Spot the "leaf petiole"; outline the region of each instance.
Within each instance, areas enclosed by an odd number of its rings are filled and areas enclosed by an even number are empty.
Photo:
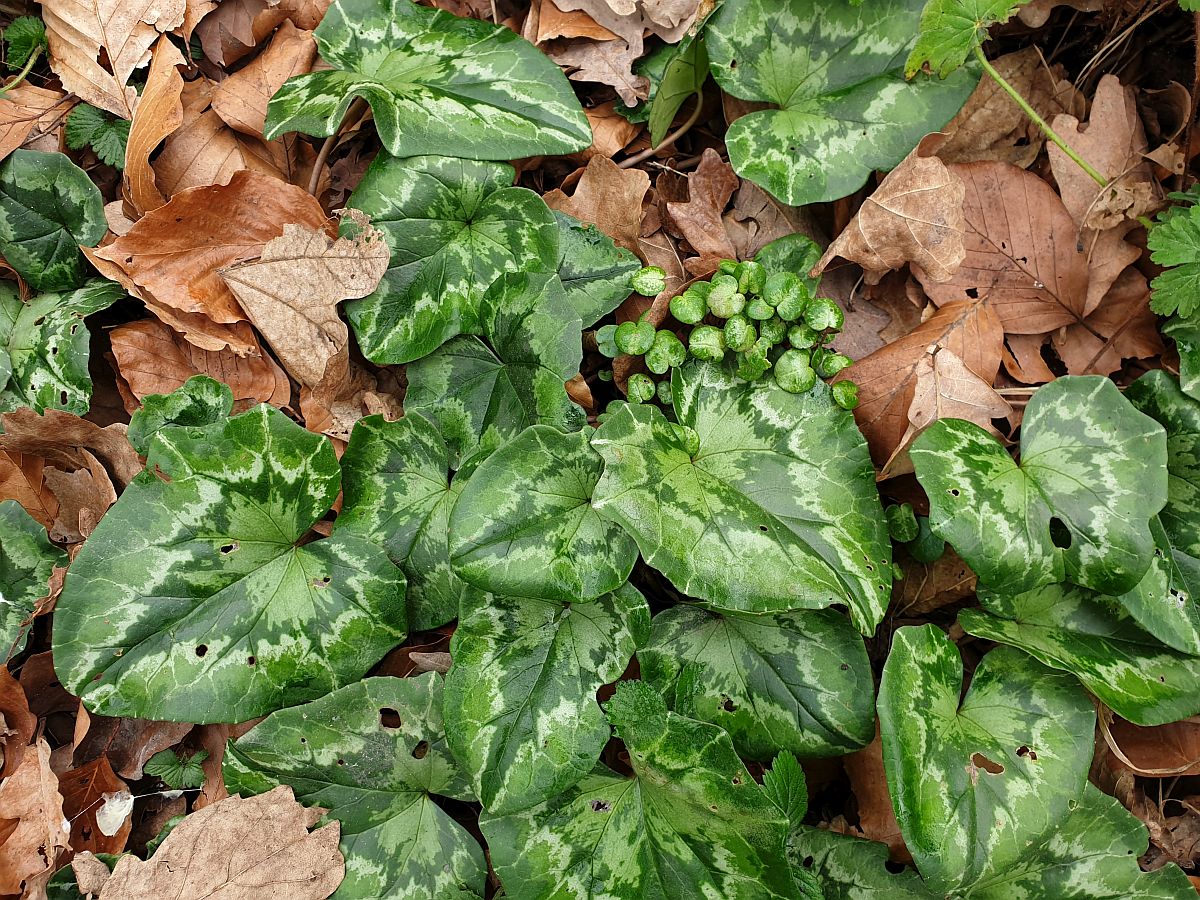
[[[34,49],[30,54],[25,64],[12,81],[0,87],[0,96],[2,96],[10,89],[19,85],[24,81],[31,71],[41,53],[41,46]]]

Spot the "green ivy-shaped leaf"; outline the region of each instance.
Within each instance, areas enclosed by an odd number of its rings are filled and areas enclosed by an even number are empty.
[[[49,541],[44,527],[30,516],[16,500],[0,500],[0,655],[3,661],[22,649],[24,634],[23,624],[32,614],[38,600],[49,594],[48,582],[54,567],[67,565],[67,555]]]
[[[857,629],[870,634],[883,616],[891,582],[891,547],[866,445],[850,414],[835,405],[823,384],[800,396],[778,389],[773,380],[746,382],[736,378],[730,365],[716,366],[693,361],[673,371],[674,410],[679,422],[699,439],[693,453],[688,440],[655,406],[625,405],[608,415],[591,440],[605,461],[605,471],[594,492],[593,507],[623,526],[636,540],[643,557],[684,593],[720,610],[758,614],[847,604]]]
[[[101,193],[85,172],[63,154],[17,149],[0,164],[0,255],[34,289],[40,291],[67,291],[82,285],[85,277],[79,246],[93,247],[103,238],[107,230]]]
[[[416,5],[406,0],[334,0],[314,33],[321,58],[334,69],[290,78],[269,101],[264,132],[269,141],[290,130],[323,137],[333,134],[356,96],[369,102],[383,147],[394,157],[452,152],[467,159],[510,159],[545,154],[564,154],[587,148],[593,139],[588,122],[561,68],[508,28]]]
[[[130,443],[140,455],[146,455],[155,434],[165,428],[176,427],[202,427],[219,421],[229,416],[234,406],[233,392],[229,386],[204,375],[194,375],[172,393],[147,395],[142,400],[142,407],[132,414],[127,434]]]
[[[787,818],[749,775],[722,729],[668,712],[660,695],[642,682],[621,682],[606,711],[625,742],[636,777],[628,780],[601,766],[558,797],[526,811],[502,817],[484,813],[480,825],[491,849],[493,865],[512,900],[631,898],[718,897],[724,900],[795,900],[796,890],[786,857]]]
[[[358,678],[405,636],[404,576],[380,548],[355,536],[342,535],[300,544],[310,527],[327,511],[339,492],[340,473],[331,445],[322,436],[309,433],[272,407],[261,405],[243,414],[203,428],[170,428],[158,433],[151,445],[146,466],[107,513],[74,560],[56,608],[53,647],[56,669],[63,684],[99,714],[192,722],[239,722],[324,694]]]
[[[725,135],[733,168],[786,203],[797,206],[840,198],[861,187],[873,169],[889,169],[898,164],[926,133],[937,130],[954,116],[975,87],[979,75],[964,68],[943,81],[924,76],[905,82],[903,63],[915,39],[923,0],[875,0],[857,5],[809,0],[727,0],[711,17],[705,31],[712,73],[722,88],[737,98],[771,104],[777,108],[753,112],[736,120]]]
[[[365,356],[378,363],[402,363],[419,359],[460,333],[479,333],[481,324],[478,306],[483,293],[502,273],[516,271],[555,271],[559,252],[559,227],[551,211],[535,192],[512,186],[514,171],[510,165],[437,156],[396,159],[381,153],[372,164],[346,204],[365,213],[384,234],[391,252],[390,266],[375,292],[346,304],[346,311]]]
[[[1107,377],[1091,376],[1060,378],[1040,388],[1028,404],[1021,431],[1021,462],[1018,467],[998,441],[976,424],[951,418],[937,421],[916,439],[910,453],[918,478],[930,498],[930,528],[950,543],[978,576],[981,585],[995,593],[1014,594],[1066,579],[1105,593],[1120,594],[1133,589],[1145,575],[1153,558],[1154,544],[1149,522],[1167,500],[1166,436],[1159,424],[1136,410]]]
[[[874,681],[863,640],[845,616],[830,610],[806,611],[776,616],[720,615],[689,606],[677,606],[655,615],[649,642],[637,652],[642,678],[664,693],[678,713],[720,726],[729,733],[741,757],[767,762],[782,750],[805,757],[844,755],[869,744],[875,732]],[[689,665],[698,668],[694,675],[684,672]]]
[[[1161,328],[1163,334],[1172,338],[1175,342],[1180,359],[1180,369],[1179,376],[1182,389],[1190,397],[1200,400],[1200,324],[1186,319],[1182,319],[1177,316],[1167,321]]]
[[[646,600],[629,584],[589,602],[567,603],[490,595],[472,588],[465,591],[461,617],[450,648],[454,661],[446,682],[445,717],[449,744],[485,808],[495,815],[505,815],[548,801],[591,772],[611,735],[609,725],[595,699],[598,686],[619,679],[637,646],[645,641],[650,623]]]
[[[1010,598],[983,595],[986,610],[966,610],[960,613],[960,624],[970,634],[1021,648],[1046,665],[1075,674],[1090,692],[1121,716],[1140,725],[1156,725],[1175,721],[1200,713],[1200,696],[1195,689],[1200,680],[1200,659],[1166,647],[1141,628],[1119,601],[1076,586],[1062,584],[1047,586]]]
[[[80,415],[89,410],[93,384],[89,372],[90,334],[84,323],[85,317],[106,308],[125,295],[116,283],[96,279],[69,293],[42,293],[23,303],[13,282],[0,282],[0,412],[27,406],[40,413],[48,408],[61,409]]]
[[[392,561],[404,571],[408,585],[407,601],[410,629],[422,631],[438,627],[457,617],[463,585],[451,569],[448,545],[449,515],[470,474],[459,471],[451,482],[449,452],[434,423],[410,410],[404,418],[389,423],[380,416],[370,416],[357,421],[341,462],[343,474],[343,508],[336,521],[334,532],[359,536],[384,547]]]
[[[818,874],[823,891],[823,900],[942,900],[927,889],[917,873],[907,868],[895,873],[889,870],[889,850],[885,844],[811,827],[803,827],[793,831],[789,841],[789,851],[796,866],[808,868]]]
[[[614,309],[631,294],[630,275],[641,267],[641,261],[627,249],[616,246],[612,239],[592,225],[582,223],[563,212],[553,211],[559,227],[559,247],[558,274],[567,300],[579,316],[584,327],[589,327]]]
[[[565,299],[556,275],[516,273],[499,277],[479,301],[481,337],[459,337],[407,368],[408,387],[405,399],[406,410],[421,412],[436,422],[451,451],[451,465],[456,467],[482,449],[489,452],[530,425],[545,424],[563,430],[578,430],[585,422],[584,412],[569,399],[564,383],[578,373],[582,357],[581,320]]]
[[[966,695],[962,695],[963,669],[957,648],[935,625],[899,628],[883,671],[878,702],[884,765],[898,823],[906,843],[927,885],[937,894],[965,892],[982,879],[1004,872],[1026,854],[1030,843],[1040,840],[1063,822],[1083,790],[1092,753],[1096,713],[1075,680],[1046,668],[1028,655],[1004,646],[989,653],[977,667]]]
[[[1007,21],[1019,7],[1029,0],[928,0],[921,15],[918,37],[905,65],[905,75],[910,78],[923,70],[932,72],[943,78],[964,65],[968,56],[987,39],[988,27]]]
[[[381,897],[448,899],[483,895],[487,869],[481,849],[472,836],[432,799],[434,794],[468,802],[475,799],[447,749],[442,718],[442,679],[433,672],[410,678],[368,678],[307,704],[275,712],[227,748],[222,769],[228,790],[248,795],[264,793],[281,784],[291,785],[299,802],[329,810],[323,821],[338,820],[341,826],[341,850],[346,859],[346,878],[332,896],[336,900],[373,900]]]

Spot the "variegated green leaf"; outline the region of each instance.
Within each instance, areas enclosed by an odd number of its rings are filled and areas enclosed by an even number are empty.
[[[584,327],[588,327],[613,310],[631,294],[630,275],[641,267],[641,261],[627,249],[616,246],[614,241],[593,225],[585,224],[562,212],[554,211],[559,228],[559,249],[558,272],[567,301],[579,316]]]
[[[261,405],[243,414],[203,428],[168,428],[151,442],[146,471],[137,476],[102,520],[74,560],[56,608],[53,647],[56,669],[63,684],[99,714],[192,722],[238,722],[322,695],[360,677],[405,636],[404,577],[380,547],[348,534],[302,544],[298,543],[335,500],[341,483],[337,460],[326,438],[307,432],[271,406]]]
[[[921,15],[918,38],[905,64],[905,75],[910,77],[923,70],[944,77],[964,65],[969,55],[987,39],[988,27],[1007,21],[1026,0],[928,0]]]
[[[767,762],[782,750],[804,757],[844,755],[870,743],[875,733],[874,680],[863,639],[844,616],[831,610],[805,611],[776,616],[720,615],[689,606],[677,606],[655,615],[649,643],[637,652],[642,678],[664,693],[678,713],[725,728],[742,757]],[[689,665],[698,668],[694,675],[684,672]]]
[[[415,5],[407,0],[334,0],[314,34],[321,57],[334,69],[290,78],[269,102],[264,133],[269,141],[290,130],[323,137],[333,134],[356,96],[370,103],[382,145],[395,157],[452,152],[468,159],[508,159],[545,154],[564,154],[587,148],[593,139],[588,122],[561,68],[508,28]]]
[[[1180,360],[1180,370],[1179,374],[1182,390],[1193,399],[1200,399],[1200,323],[1174,316],[1161,327],[1162,333],[1174,340]]]
[[[142,407],[131,415],[127,436],[130,443],[139,454],[146,455],[154,435],[167,427],[201,427],[220,421],[231,413],[234,404],[233,391],[228,385],[203,375],[195,375],[170,394],[152,394],[142,398]]]
[[[114,282],[94,280],[69,293],[42,293],[23,303],[13,282],[0,282],[0,413],[25,406],[40,413],[48,408],[61,409],[80,415],[89,411],[93,383],[89,373],[90,335],[84,323],[85,317],[110,306],[125,294]]]
[[[5,660],[22,649],[25,634],[22,625],[32,614],[38,600],[49,594],[48,582],[54,567],[67,565],[67,555],[49,541],[44,527],[30,516],[16,500],[5,500],[0,503],[0,660]]]
[[[411,411],[403,418],[393,423],[374,415],[357,421],[341,461],[343,476],[343,508],[336,521],[334,532],[355,535],[383,546],[394,563],[402,568],[408,583],[407,602],[410,629],[421,630],[433,629],[457,617],[463,585],[451,569],[448,545],[449,514],[470,473],[459,472],[451,482],[449,452],[435,425],[426,418]]]
[[[619,679],[637,646],[645,641],[649,628],[649,611],[643,596],[629,584],[589,602],[567,603],[490,595],[475,589],[466,590],[459,624],[450,647],[454,662],[446,681],[445,717],[449,746],[467,774],[483,806],[495,815],[504,815],[547,802],[591,772],[610,736],[610,728],[595,699],[598,686]]]
[[[968,692],[962,697],[963,669],[957,648],[936,626],[903,627],[894,634],[891,651],[883,671],[878,702],[884,766],[896,816],[907,846],[927,885],[937,894],[965,891],[981,880],[1005,872],[1026,854],[1029,846],[1062,824],[1082,794],[1092,753],[1096,713],[1074,679],[1046,668],[1028,655],[1004,646],[989,653],[976,669]]]
[[[958,419],[940,419],[918,437],[910,452],[917,476],[930,498],[930,526],[976,571],[981,585],[996,593],[1015,594],[1067,578],[1095,590],[1118,595],[1131,590],[1144,578],[1153,557],[1154,543],[1149,520],[1161,510],[1167,499],[1166,435],[1156,421],[1138,412],[1107,377],[1062,377],[1040,388],[1029,402],[1021,430],[1021,464],[1015,464],[1001,445],[981,427]]]
[[[479,299],[502,273],[516,271],[554,271],[559,259],[559,230],[555,218],[538,195],[527,189],[512,186],[514,171],[510,165],[436,156],[396,159],[380,153],[346,204],[364,212],[384,234],[391,252],[390,266],[376,290],[365,298],[348,302],[345,308],[365,356],[378,363],[401,363],[419,359],[460,333],[480,333]]]
[[[926,133],[937,130],[954,116],[975,87],[979,73],[963,69],[943,80],[922,76],[908,83],[904,79],[903,63],[915,41],[923,0],[874,0],[860,4],[823,2],[819,0],[726,0],[707,23],[706,38],[713,76],[725,91],[742,99],[767,103],[777,107],[744,115],[731,124],[726,137],[731,162],[736,171],[789,204],[797,206],[840,198],[862,186],[873,169],[889,169],[899,163]]]
[[[460,495],[450,517],[450,557],[455,574],[468,583],[491,592],[569,603],[593,598],[616,589],[627,580],[639,553],[633,539],[618,525],[598,514],[591,501],[603,464],[584,432],[564,433],[550,426],[532,425],[484,461]]]
[[[825,900],[941,900],[927,889],[916,872],[907,868],[895,873],[888,869],[889,851],[885,844],[811,827],[803,827],[792,832],[789,842],[789,850],[795,865],[807,868],[818,874]]]
[[[332,896],[336,900],[375,900],[382,897],[445,900],[485,894],[486,866],[481,848],[471,835],[434,801],[433,794],[467,801],[475,799],[447,749],[442,717],[442,680],[435,672],[411,678],[368,678],[307,704],[275,712],[227,748],[222,769],[228,790],[248,795],[264,793],[281,784],[291,785],[299,802],[329,810],[322,821],[339,820],[341,829],[340,847],[346,859],[346,877]]]
[[[1089,691],[1121,716],[1143,726],[1176,721],[1200,713],[1200,659],[1166,647],[1142,629],[1116,599],[1066,584],[1048,586],[1011,598],[984,596],[986,610],[966,610],[960,613],[960,624],[970,634],[1019,647],[1049,666],[1075,674]]]
[[[655,406],[627,405],[608,415],[591,442],[605,460],[605,471],[595,490],[594,507],[632,533],[644,558],[683,592],[721,610],[759,614],[846,604],[859,631],[870,634],[882,618],[891,585],[891,547],[866,445],[850,414],[835,405],[823,384],[803,395],[789,394],[770,380],[749,383],[736,378],[731,367],[692,362],[673,370],[674,407],[679,423],[698,435],[698,451],[691,453],[682,436]]]
[[[564,793],[542,805],[507,816],[482,815],[481,826],[490,848],[493,866],[512,900],[656,900],[660,898],[711,897],[723,900],[794,900],[796,892],[784,851],[788,820],[755,782],[736,755],[727,735],[719,728],[668,712],[660,695],[641,682],[621,682],[607,711],[627,747],[636,777],[628,780],[601,766]]]
[[[436,422],[451,451],[451,464],[455,467],[480,451],[489,452],[531,424],[547,424],[564,431],[580,429],[586,420],[583,411],[566,395],[565,382],[578,373],[582,358],[581,321],[566,302],[557,276],[546,274],[510,274],[497,279],[480,301],[481,338],[459,337],[407,368],[408,387],[405,399],[406,409],[425,414]]]
[[[62,153],[17,149],[0,164],[0,255],[34,289],[40,291],[65,291],[81,286],[85,277],[80,246],[94,247],[103,238],[107,230],[101,193],[85,172]]]
[[[823,252],[821,246],[804,234],[794,233],[776,239],[763,247],[755,256],[755,260],[764,266],[768,275],[778,272],[789,272],[799,277],[812,294],[816,294],[820,281],[820,276],[812,277],[809,273],[821,258]]]

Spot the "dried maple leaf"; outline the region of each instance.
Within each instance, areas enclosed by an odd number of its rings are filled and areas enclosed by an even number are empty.
[[[155,47],[145,87],[132,119],[126,150],[125,168],[123,174],[123,193],[138,216],[165,204],[168,198],[157,187],[155,172],[150,163],[150,156],[164,139],[180,127],[184,119],[183,106],[181,98],[184,82],[178,68],[186,62],[167,36],[162,36]]]
[[[298,29],[289,21],[285,20],[275,33],[266,49],[238,71],[220,83],[212,99],[212,108],[229,126],[238,131],[254,137],[262,136],[269,101],[288,78],[309,72],[317,53],[316,45],[311,32]]]
[[[638,254],[641,235],[643,215],[642,204],[650,183],[648,173],[638,169],[622,169],[610,159],[596,155],[590,160],[571,197],[557,189],[549,192],[543,198],[550,207],[569,214],[585,223],[595,225],[620,245]]]
[[[119,853],[124,850],[131,830],[132,799],[126,785],[114,772],[106,756],[102,755],[96,759],[65,772],[59,780],[59,789],[62,795],[64,814],[71,824],[70,848],[73,852],[86,851],[97,853]]]
[[[735,257],[736,251],[725,229],[722,215],[731,198],[740,185],[740,179],[714,149],[707,147],[696,170],[689,175],[687,180],[688,198],[687,202],[669,202],[665,204],[669,217],[700,258],[701,264],[695,267],[684,263],[693,274],[712,270],[716,261]]]
[[[50,748],[45,740],[39,738],[34,745],[25,747],[17,770],[0,784],[0,807],[5,817],[18,819],[19,823],[6,840],[0,844],[0,894],[21,894],[27,883],[38,876],[56,869],[60,851],[66,850],[69,827],[64,815],[62,795],[58,791],[58,780],[50,766]]]

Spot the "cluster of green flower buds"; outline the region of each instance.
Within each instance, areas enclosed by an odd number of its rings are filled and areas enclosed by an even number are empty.
[[[690,357],[719,363],[731,351],[735,356],[739,378],[758,381],[770,371],[779,387],[794,394],[810,391],[819,378],[833,378],[853,361],[827,346],[844,325],[844,313],[832,300],[813,296],[804,280],[790,272],[768,273],[761,263],[751,260],[739,262],[724,259],[710,281],[694,283],[670,301],[670,312],[677,321],[691,327],[685,343],[673,331],[655,328],[645,313],[639,320],[602,328],[596,333],[600,350],[610,357],[623,354],[643,357],[648,371],[661,377]],[[668,401],[669,380],[656,381],[641,372],[629,378],[627,392],[630,402]],[[645,267],[632,275],[633,288],[648,297],[665,289],[665,273],[658,267]],[[848,410],[858,405],[856,384],[842,380],[831,387],[835,401]]]

